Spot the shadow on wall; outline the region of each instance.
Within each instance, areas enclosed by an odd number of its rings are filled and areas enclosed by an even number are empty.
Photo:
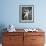
[[[0,43],[2,43],[2,38],[3,34],[1,34],[7,30],[5,29],[4,31],[4,27],[5,28],[7,27],[3,24],[0,24]]]

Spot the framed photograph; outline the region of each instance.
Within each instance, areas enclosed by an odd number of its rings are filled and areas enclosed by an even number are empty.
[[[34,22],[34,5],[20,5],[19,8],[19,21],[24,23],[33,22]]]

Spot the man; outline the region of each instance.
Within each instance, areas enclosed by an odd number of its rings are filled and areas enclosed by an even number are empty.
[[[27,20],[28,20],[29,13],[29,9],[25,9],[24,12],[24,19]]]

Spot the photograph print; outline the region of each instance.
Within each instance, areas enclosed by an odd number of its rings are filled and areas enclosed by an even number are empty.
[[[19,18],[20,22],[28,22],[26,23],[30,22],[34,22],[34,5],[20,5],[19,10],[19,15],[20,17]]]

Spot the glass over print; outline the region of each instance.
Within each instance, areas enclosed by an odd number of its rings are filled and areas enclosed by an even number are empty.
[[[34,22],[34,5],[20,5],[19,8],[19,18],[20,22]]]

